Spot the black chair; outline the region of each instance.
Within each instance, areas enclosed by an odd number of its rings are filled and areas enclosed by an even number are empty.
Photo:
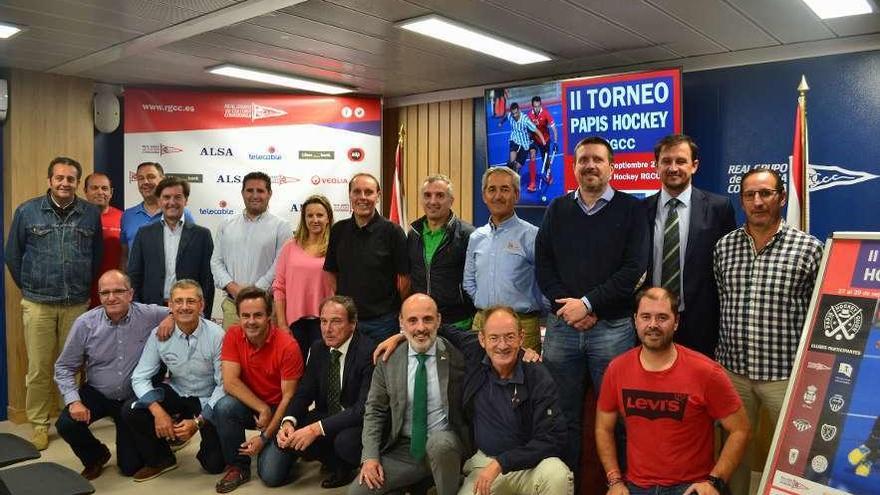
[[[85,495],[94,493],[95,489],[89,482],[73,470],[52,462],[39,462],[30,464],[8,468],[0,470],[0,495]]]
[[[28,460],[40,458],[40,454],[33,445],[32,443],[18,436],[7,433],[0,433],[0,467],[4,467],[9,465]]]

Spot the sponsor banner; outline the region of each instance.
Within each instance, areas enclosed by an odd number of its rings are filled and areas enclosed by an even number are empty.
[[[792,375],[792,381],[772,446],[759,493],[849,494],[864,495],[880,493],[880,470],[875,469],[874,454],[865,445],[871,437],[880,435],[880,349],[880,289],[863,288],[866,265],[874,264],[880,234],[835,234],[826,244],[826,250]]]
[[[127,88],[124,95],[125,111],[124,133],[221,129],[292,125],[320,125],[379,137],[381,132],[381,102],[376,98],[312,96],[298,96],[282,94],[219,93]]]
[[[510,166],[518,170],[522,178],[520,205],[545,206],[554,198],[578,187],[573,173],[574,147],[583,137],[598,135],[608,140],[614,151],[614,173],[610,183],[617,189],[643,196],[656,192],[661,185],[654,164],[653,147],[657,140],[668,134],[682,132],[682,98],[680,69],[671,69],[557,81],[539,85],[491,89],[487,91],[485,101],[488,166]],[[521,118],[535,122],[549,144],[545,151],[539,144],[540,140],[533,132],[528,135],[529,146],[519,147],[509,118],[514,102],[519,106]],[[533,111],[535,97],[540,98],[541,113]]]
[[[381,179],[381,108],[379,99],[260,94],[201,93],[182,91],[126,89],[124,154],[128,180],[123,188],[126,208],[143,201],[137,189],[136,166],[143,161],[159,162],[167,174],[185,178],[192,186],[187,207],[197,223],[214,231],[225,218],[242,213],[242,180],[249,172],[262,171],[270,177],[272,184],[271,212],[288,220],[294,229],[298,224],[302,202],[311,194],[324,194],[332,203],[336,221],[350,216],[347,188],[348,180],[355,172],[368,172]],[[340,125],[353,119],[375,126],[376,132]]]

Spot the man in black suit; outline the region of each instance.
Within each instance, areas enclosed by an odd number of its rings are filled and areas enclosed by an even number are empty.
[[[675,341],[714,359],[719,327],[719,303],[716,283],[714,278],[712,253],[717,240],[736,228],[733,206],[729,198],[698,189],[691,184],[691,180],[699,165],[697,145],[688,135],[674,134],[662,138],[654,147],[655,162],[662,184],[662,190],[646,199],[650,226],[649,232],[651,250],[647,275],[649,285],[664,287],[679,296],[680,322],[675,337]]]
[[[177,280],[188,279],[196,280],[202,288],[205,303],[204,316],[210,318],[214,294],[214,285],[210,264],[213,248],[211,233],[207,228],[184,221],[184,211],[190,192],[190,187],[187,181],[174,177],[164,177],[155,188],[155,194],[163,213],[160,221],[142,227],[137,233],[129,256],[127,269],[135,294],[135,300],[142,303],[165,304],[169,298],[171,288]]]
[[[345,296],[331,296],[322,302],[319,309],[322,339],[311,346],[308,363],[303,377],[282,421],[282,425],[262,462],[272,467],[261,471],[264,484],[275,488],[291,481],[290,471],[294,460],[300,456],[310,459],[318,459],[332,474],[320,484],[325,488],[335,488],[348,484],[355,476],[355,468],[360,462],[363,417],[373,371],[372,354],[375,344],[367,337],[355,332],[357,321],[357,310],[353,300]]]

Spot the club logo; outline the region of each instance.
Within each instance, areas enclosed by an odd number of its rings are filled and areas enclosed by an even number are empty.
[[[834,394],[829,400],[829,406],[832,412],[839,412],[843,408],[845,404],[845,400],[841,394]]]
[[[804,419],[795,419],[792,423],[795,428],[798,432],[804,432],[812,428],[812,424],[808,421]]]
[[[814,471],[819,474],[823,473],[827,470],[828,466],[828,461],[826,457],[822,455],[818,455],[813,458],[811,462],[811,466]]]
[[[833,425],[823,424],[820,429],[820,433],[821,437],[824,441],[829,442],[835,438],[837,431],[837,427]]]
[[[295,183],[301,181],[298,177],[282,175],[275,175],[270,177],[272,184],[277,184],[282,185]]]
[[[790,477],[781,471],[777,471],[776,484],[785,487],[791,488],[797,490],[804,490],[809,488],[809,487],[794,477]]]
[[[799,456],[799,450],[795,448],[791,448],[788,453],[788,461],[790,465],[794,465],[796,463]]]
[[[803,395],[803,402],[807,405],[812,405],[816,401],[817,397],[817,387],[813,385],[808,385]]]
[[[849,170],[838,166],[830,165],[814,165],[810,164],[808,168],[809,191],[816,191],[833,187],[840,186],[851,185],[874,179],[880,176],[865,172]]]
[[[854,339],[860,330],[862,323],[862,311],[860,307],[850,302],[841,302],[831,306],[824,316],[823,323],[824,333],[826,337],[833,338],[839,341],[843,339],[850,341]]]
[[[832,369],[832,368],[828,366],[823,363],[811,361],[809,361],[807,365],[807,369],[809,369],[819,371],[828,371]]]
[[[848,378],[852,378],[853,368],[852,364],[846,363],[840,363],[838,367],[838,374],[843,375]]]
[[[174,153],[178,153],[183,151],[183,149],[178,147],[162,144],[156,144],[154,145],[141,145],[141,153],[146,154],[157,154],[161,156],[168,154]]]
[[[310,180],[313,185],[326,184],[348,184],[348,178],[344,177],[322,177],[317,175],[313,175]]]
[[[224,106],[224,118],[241,118],[253,121],[287,115],[287,111],[254,103],[247,104],[227,103]]]

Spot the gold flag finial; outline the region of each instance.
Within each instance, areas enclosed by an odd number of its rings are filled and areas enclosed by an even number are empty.
[[[803,74],[797,89],[799,93],[804,93],[810,90],[809,86],[805,77]]]
[[[405,141],[406,134],[405,125],[401,124],[399,128],[398,139],[401,143]]]

